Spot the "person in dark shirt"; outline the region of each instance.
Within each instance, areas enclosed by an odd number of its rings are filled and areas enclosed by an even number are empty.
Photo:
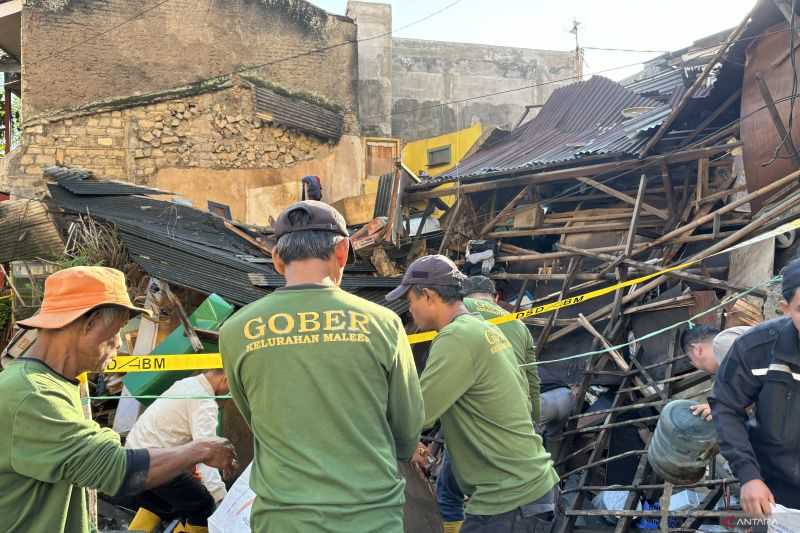
[[[741,499],[743,510],[757,518],[765,518],[771,514],[773,504],[781,504],[787,507],[800,508],[800,407],[797,400],[800,395],[800,261],[796,259],[784,268],[781,309],[786,316],[760,324],[736,340],[721,365],[709,401],[719,438],[722,455],[728,460],[741,485]],[[756,405],[755,423],[748,423],[747,407]]]

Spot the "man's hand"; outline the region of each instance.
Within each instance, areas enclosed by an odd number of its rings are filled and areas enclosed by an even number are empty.
[[[753,479],[741,486],[740,497],[743,509],[747,513],[755,518],[764,519],[770,515],[772,510],[772,506],[775,502],[774,497],[767,485],[760,479]]]
[[[411,464],[417,467],[422,473],[427,473],[430,465],[429,460],[430,455],[429,450],[426,446],[421,443],[419,443],[411,460]]]
[[[689,407],[690,409],[695,416],[702,416],[707,421],[711,421],[712,417],[710,405],[708,403],[704,403]]]
[[[201,462],[211,467],[219,469],[223,471],[223,477],[228,480],[238,467],[237,455],[233,444],[225,438],[214,437],[195,440],[193,444],[199,447],[202,459]]]

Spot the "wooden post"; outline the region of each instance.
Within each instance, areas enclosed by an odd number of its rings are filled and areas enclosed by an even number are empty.
[[[703,197],[707,195],[710,191],[709,178],[709,158],[702,158],[698,160],[696,196],[695,204],[698,206],[701,204]]]
[[[497,216],[493,216],[493,208],[491,212],[493,217],[482,229],[480,235],[481,238],[485,237],[497,224],[510,215],[510,214],[519,202],[526,197],[532,186],[528,185],[523,188],[500,212]],[[495,192],[495,199],[496,197],[496,191]]]
[[[204,348],[203,344],[189,320],[188,316],[181,303],[171,290],[168,284],[159,280],[157,282],[170,303],[174,308],[183,327],[186,335],[196,353],[203,352]]]
[[[13,120],[12,113],[11,98],[12,94],[8,83],[4,87],[4,151],[7,155],[11,149]]]
[[[733,93],[710,115],[702,122],[698,126],[682,143],[680,147],[684,147],[688,145],[707,127],[731,106],[731,105],[738,100],[741,95],[742,90],[739,88]]]

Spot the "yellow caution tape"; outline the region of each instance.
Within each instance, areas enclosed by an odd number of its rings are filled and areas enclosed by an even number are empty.
[[[222,368],[222,361],[220,353],[204,353],[202,354],[152,355],[142,356],[116,356],[104,371],[109,372],[191,371]],[[497,325],[546,313],[594,299],[627,287],[640,284],[665,274],[687,268],[703,260],[690,261],[649,274],[599,289],[514,313],[505,314],[487,321]],[[771,231],[755,237],[704,258],[706,259],[757,243],[795,229],[800,228],[800,217]],[[437,336],[436,330],[408,335],[410,345],[429,341]]]
[[[106,367],[105,372],[142,372],[165,371],[189,371],[222,368],[222,361],[220,353],[201,353],[199,354],[175,354],[136,356],[120,355],[112,359]]]

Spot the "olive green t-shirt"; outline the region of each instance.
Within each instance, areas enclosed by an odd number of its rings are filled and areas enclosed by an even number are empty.
[[[459,316],[441,330],[433,341],[421,382],[425,407],[425,427],[433,425],[437,419],[441,420],[446,445],[451,457],[456,480],[464,493],[471,495],[466,507],[467,513],[481,515],[497,515],[534,501],[546,494],[558,481],[550,456],[544,449],[541,439],[534,431],[522,375],[519,371],[511,344],[497,327],[476,316],[464,314]]]
[[[535,346],[533,338],[527,326],[519,319],[497,325],[511,344],[519,366],[535,362]],[[519,368],[527,381],[528,396],[531,404],[533,421],[537,423],[540,417],[540,380],[537,367],[532,365]],[[483,318],[488,320],[508,314],[503,308],[494,303],[478,299],[464,298],[464,305],[471,312],[480,313]]]
[[[250,484],[257,497],[251,512],[252,531],[300,532],[403,532],[404,483],[398,471],[397,460],[410,460],[418,442],[424,414],[420,385],[411,350],[400,318],[390,310],[334,287],[307,285],[283,288],[245,307],[225,323],[220,333],[220,348],[233,399],[253,431],[255,452]]]
[[[23,358],[14,362],[0,374],[0,427],[4,429],[0,435],[0,531],[35,533],[86,533],[91,529],[87,512],[85,487],[95,488],[107,494],[116,494],[125,480],[127,455],[116,433],[84,418],[77,382],[67,379],[37,360]]]

